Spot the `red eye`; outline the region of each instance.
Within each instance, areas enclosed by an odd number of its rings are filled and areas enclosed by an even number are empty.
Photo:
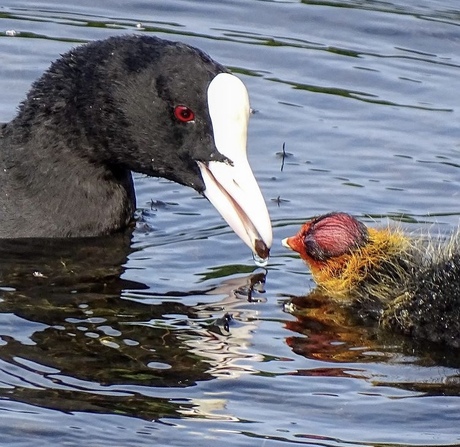
[[[181,105],[179,105],[174,108],[174,114],[176,118],[177,119],[181,122],[189,122],[194,120],[195,116],[194,112],[190,109],[188,107]]]

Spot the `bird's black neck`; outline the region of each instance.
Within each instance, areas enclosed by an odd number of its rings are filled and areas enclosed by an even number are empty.
[[[18,132],[18,123],[14,121],[3,128],[0,141],[1,155],[1,168],[0,177],[8,176],[4,193],[12,199],[3,201],[3,212],[6,218],[5,225],[0,230],[0,237],[19,237],[28,236],[32,227],[35,236],[49,237],[86,236],[97,234],[106,234],[127,226],[132,217],[136,204],[131,172],[116,165],[111,166],[105,163],[98,163],[84,156],[91,148],[83,147],[89,143],[79,134],[69,135],[63,140],[59,126],[50,126],[45,122],[26,122],[22,124],[28,128],[28,132]],[[20,114],[16,120],[22,119]]]

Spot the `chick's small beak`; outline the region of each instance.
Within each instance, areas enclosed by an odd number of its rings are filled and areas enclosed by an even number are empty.
[[[301,239],[298,234],[294,236],[290,237],[289,237],[282,240],[282,245],[287,248],[291,250],[296,252],[301,253],[303,244]]]
[[[284,238],[282,241],[282,245],[287,248],[290,249],[291,249],[290,243],[290,239],[292,238]]]

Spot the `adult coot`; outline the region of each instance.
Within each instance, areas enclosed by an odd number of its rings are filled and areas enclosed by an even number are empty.
[[[261,258],[266,259],[272,242],[272,230],[266,205],[246,157],[247,126],[250,109],[247,90],[240,80],[201,51],[190,46],[149,36],[122,36],[94,42],[75,48],[56,61],[33,85],[14,119],[0,128],[0,205],[1,209],[0,238],[45,237],[76,237],[105,235],[126,227],[132,219],[136,204],[131,171],[164,178],[191,187],[208,198],[243,241]]]
[[[367,228],[363,223],[346,213],[330,213],[313,219],[305,223],[296,235],[283,240],[283,245],[297,252],[310,268],[319,290],[327,296],[358,309],[361,315],[377,319],[382,326],[421,339],[443,343],[449,346],[460,347],[460,233],[456,233],[447,241],[408,236],[398,229],[386,228],[379,229]]]

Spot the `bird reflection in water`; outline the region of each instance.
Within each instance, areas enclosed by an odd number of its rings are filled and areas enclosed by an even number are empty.
[[[82,240],[74,239],[36,243],[32,240],[6,241],[0,244],[0,268],[2,283],[0,294],[0,368],[5,387],[0,390],[0,397],[64,411],[82,411],[136,415],[150,420],[165,416],[178,418],[185,411],[205,413],[220,402],[176,402],[166,398],[142,395],[143,387],[186,387],[218,377],[234,377],[251,371],[246,360],[256,356],[247,349],[252,333],[257,326],[256,309],[247,301],[262,300],[265,272],[239,276],[237,271],[217,279],[218,285],[188,292],[155,293],[147,285],[126,279],[130,275],[125,273],[128,256],[132,253],[131,234],[127,232],[107,237]],[[187,297],[193,297],[194,303],[202,301],[207,304],[187,305]],[[138,299],[125,299],[135,291]]]

